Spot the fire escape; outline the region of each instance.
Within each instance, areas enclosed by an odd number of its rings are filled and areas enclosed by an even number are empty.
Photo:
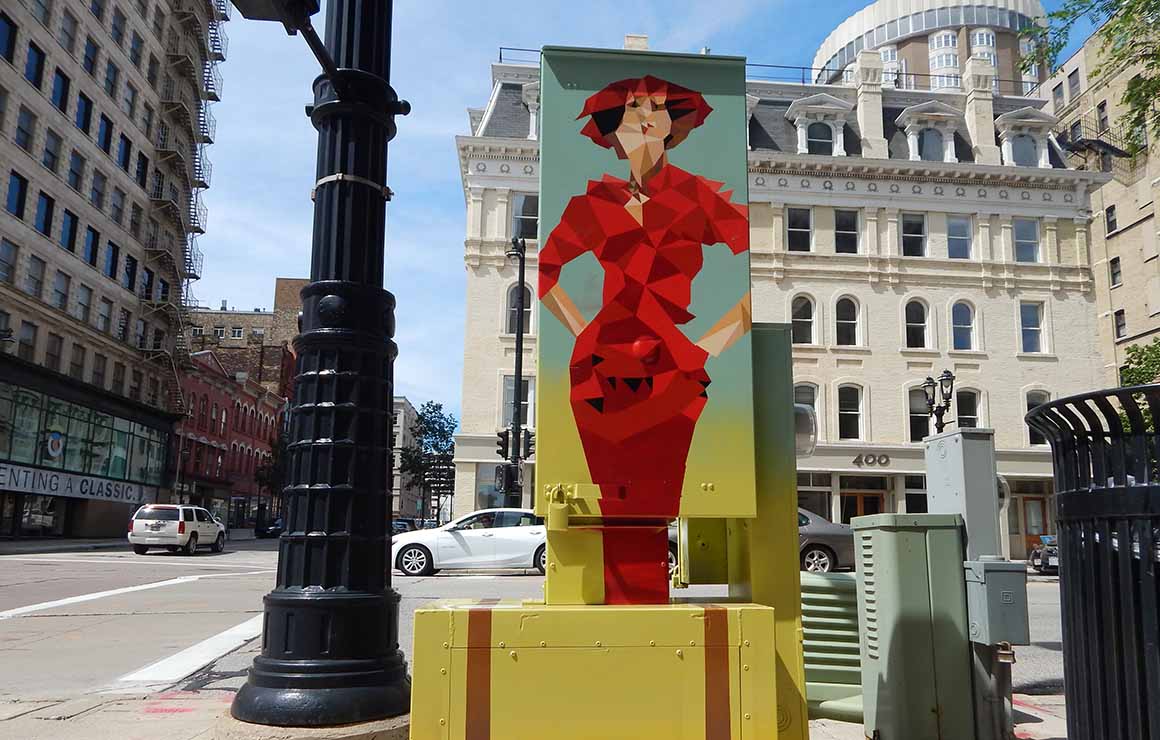
[[[1105,119],[1101,120],[1097,113],[1088,113],[1074,121],[1067,130],[1057,134],[1057,141],[1076,161],[1072,163],[1083,169],[1111,172],[1115,178],[1125,184],[1131,184],[1144,170],[1137,167],[1139,157],[1136,153],[1137,134],[1120,126],[1113,126]]]
[[[212,168],[205,151],[215,138],[216,124],[210,104],[220,100],[222,79],[217,63],[225,59],[228,41],[222,24],[230,18],[230,0],[177,0],[174,12],[175,22],[165,40],[167,64],[161,91],[162,112],[155,133],[157,160],[149,190],[154,213],[161,218],[152,222],[147,232],[146,262],[169,287],[141,293],[144,318],[163,318],[170,328],[173,341],[170,346],[165,335],[155,331],[151,341],[139,336],[134,340],[147,359],[164,366],[170,375],[169,400],[171,410],[184,414],[188,412],[181,388],[182,371],[191,364],[189,341],[191,311],[198,306],[191,285],[200,277],[203,259],[195,238],[205,231],[207,212],[200,193],[210,185]]]

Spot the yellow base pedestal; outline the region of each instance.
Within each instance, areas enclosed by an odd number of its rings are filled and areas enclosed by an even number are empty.
[[[411,740],[709,740],[776,739],[778,721],[775,679],[774,611],[768,607],[751,604],[684,603],[658,606],[553,606],[531,603],[462,600],[442,602],[415,612],[411,728]]]

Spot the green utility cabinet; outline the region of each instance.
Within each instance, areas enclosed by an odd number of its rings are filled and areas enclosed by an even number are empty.
[[[857,581],[865,736],[885,740],[974,740],[974,721],[964,572],[963,519],[958,515],[936,514],[886,514],[853,518],[857,552]]]

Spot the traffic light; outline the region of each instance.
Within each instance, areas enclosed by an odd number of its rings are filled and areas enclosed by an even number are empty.
[[[495,483],[497,494],[519,493],[522,489],[522,484],[520,466],[509,463],[504,463],[496,466],[495,471]]]
[[[532,430],[525,429],[523,432],[523,445],[522,458],[528,458],[534,454],[535,444],[535,434]]]
[[[505,429],[497,433],[496,451],[498,456],[503,459],[507,459],[509,455],[510,443],[510,429]]]

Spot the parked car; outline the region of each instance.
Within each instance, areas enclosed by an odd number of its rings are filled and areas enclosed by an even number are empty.
[[[1051,571],[1058,571],[1058,552],[1057,539],[1055,535],[1039,535],[1040,543],[1033,546],[1028,555],[1028,564],[1041,574]]]
[[[436,528],[417,530],[394,535],[392,539],[391,560],[393,567],[409,576],[427,576],[443,569],[520,568],[536,568],[542,575],[546,568],[546,529],[542,518],[536,517],[531,509],[501,508],[476,511]]]
[[[841,568],[854,568],[854,539],[852,529],[847,525],[833,523],[810,511],[798,508],[800,569],[810,572],[828,572]],[[669,524],[669,565],[670,573],[676,568],[677,558],[677,524]]]
[[[279,538],[284,531],[284,520],[280,515],[270,523],[255,529],[255,535],[259,538]]]
[[[139,508],[129,522],[128,539],[135,553],[139,555],[145,555],[151,547],[163,547],[172,552],[184,551],[187,555],[194,555],[198,547],[209,546],[213,552],[221,552],[225,548],[226,527],[201,506],[150,504]]]

